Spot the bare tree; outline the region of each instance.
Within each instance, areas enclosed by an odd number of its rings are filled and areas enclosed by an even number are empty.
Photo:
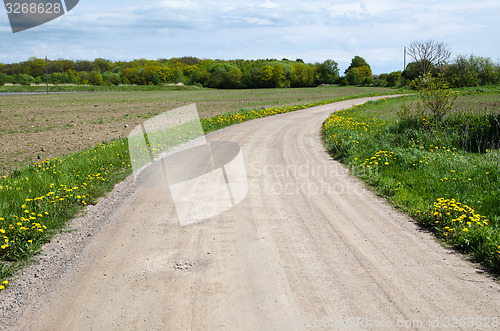
[[[419,74],[423,76],[431,71],[433,67],[443,64],[447,62],[451,55],[447,45],[443,43],[432,40],[423,41],[417,40],[410,44],[406,51],[409,56],[414,59]]]

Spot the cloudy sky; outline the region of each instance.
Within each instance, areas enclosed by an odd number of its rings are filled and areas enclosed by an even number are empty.
[[[356,54],[365,58],[376,74],[403,69],[403,47],[413,41],[432,39],[447,43],[453,54],[472,54],[489,57],[496,61],[500,60],[500,39],[499,0],[421,0],[417,1],[399,0],[369,0],[361,1],[339,0],[310,0],[306,1],[288,0],[249,1],[245,0],[161,0],[155,1],[133,0],[80,0],[79,4],[66,15],[38,27],[13,34],[5,8],[0,7],[0,63],[20,62],[33,56],[41,58],[92,59],[99,57],[115,60],[130,60],[140,58],[154,59],[187,56],[218,59],[301,58],[307,62],[321,62],[328,58],[337,61],[342,73]]]

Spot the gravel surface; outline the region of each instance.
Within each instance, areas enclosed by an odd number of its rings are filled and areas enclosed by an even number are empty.
[[[80,262],[82,254],[89,241],[109,222],[112,215],[120,206],[126,202],[135,188],[135,180],[133,175],[116,185],[113,191],[105,197],[101,197],[96,205],[89,205],[74,219],[68,225],[65,231],[55,236],[50,242],[43,246],[41,253],[33,258],[33,263],[18,272],[9,281],[9,287],[0,293],[0,329],[12,329],[12,325],[27,310],[33,310],[38,298],[46,296],[55,291],[61,279],[68,273]]]

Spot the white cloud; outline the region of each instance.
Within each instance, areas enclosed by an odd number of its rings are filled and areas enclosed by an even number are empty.
[[[245,18],[245,22],[246,21],[249,23],[260,25],[273,25],[273,22],[269,19],[254,17],[248,17],[250,18]]]
[[[432,0],[413,1],[391,0],[338,0],[334,2],[325,0],[311,0],[307,2],[296,0],[270,0],[260,1],[238,0],[203,1],[195,0],[164,0],[156,2],[145,2],[133,0],[81,1],[70,13],[42,26],[12,35],[6,14],[0,15],[0,62],[15,62],[24,60],[32,56],[64,57],[73,59],[103,57],[114,59],[153,58],[189,55],[205,58],[216,57],[228,59],[233,58],[302,58],[307,61],[322,61],[329,57],[344,65],[355,55],[362,56],[371,64],[375,73],[388,72],[401,69],[400,56],[402,47],[417,39],[434,39],[448,43],[453,53],[472,53],[495,58],[500,52],[500,45],[491,38],[491,33],[500,29],[495,13],[500,12],[500,3],[496,0],[456,1]]]
[[[280,5],[276,3],[268,1],[266,1],[266,2],[262,4],[258,4],[257,7],[261,8],[272,9],[280,7]]]
[[[157,9],[180,10],[192,10],[196,8],[199,4],[195,2],[191,1],[177,0],[161,0],[163,1],[153,3],[148,7],[152,8]]]

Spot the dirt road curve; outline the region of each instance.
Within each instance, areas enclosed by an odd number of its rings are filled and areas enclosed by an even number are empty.
[[[374,98],[347,101],[245,123],[210,134],[209,139],[237,142],[242,149],[248,174],[249,193],[245,200],[234,208],[202,223],[180,227],[169,192],[158,189],[138,189],[114,214],[110,223],[89,241],[82,254],[80,263],[57,284],[57,290],[30,306],[12,329],[37,330],[285,330],[304,327],[319,320],[334,329],[375,329],[382,326],[394,329],[404,326],[412,328],[441,330],[461,322],[451,317],[475,318],[466,329],[480,329],[478,323],[492,327],[500,311],[500,286],[455,254],[443,248],[409,219],[376,197],[325,152],[319,134],[321,124],[332,111],[347,108]]]

